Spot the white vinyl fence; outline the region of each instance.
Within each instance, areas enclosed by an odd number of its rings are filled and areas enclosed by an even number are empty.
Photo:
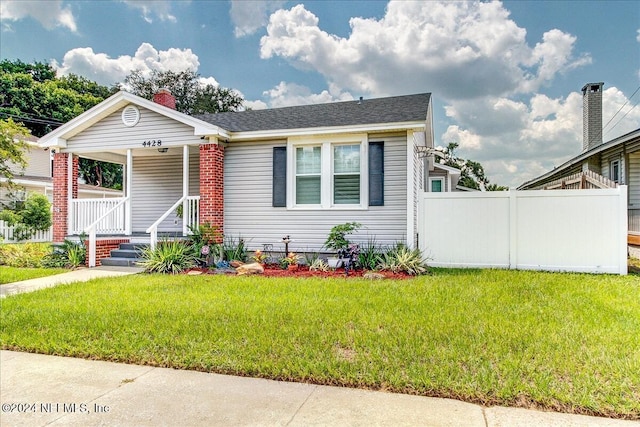
[[[523,269],[623,274],[627,274],[627,186],[610,189],[576,190],[542,190],[536,191],[425,193],[420,197],[419,246],[432,266]]]
[[[18,243],[14,238],[14,227],[9,225],[5,222],[0,220],[0,243]],[[44,231],[37,231],[27,242],[51,242],[53,233],[52,232],[52,227],[48,230]]]

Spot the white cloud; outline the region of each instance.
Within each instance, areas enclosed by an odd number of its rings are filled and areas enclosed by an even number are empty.
[[[0,4],[0,20],[6,24],[7,21],[17,21],[30,17],[36,20],[47,30],[51,30],[57,27],[64,27],[73,32],[77,32],[77,27],[74,16],[69,6],[62,7],[62,1],[24,1],[3,0]]]
[[[312,93],[308,87],[291,83],[280,82],[277,86],[263,93],[269,100],[269,105],[273,108],[297,105],[314,104],[325,103],[337,101],[353,100],[353,96],[345,92],[341,92],[334,87],[317,94]]]
[[[153,16],[157,16],[162,21],[176,22],[177,20],[175,16],[170,13],[171,9],[171,2],[166,1],[142,0],[122,0],[127,6],[141,11],[143,19],[148,23],[153,23]]]
[[[380,19],[351,18],[351,32],[348,38],[339,37],[321,30],[319,19],[301,4],[287,10],[279,10],[271,15],[265,36],[261,40],[261,58],[281,57],[300,68],[308,68],[318,71],[331,83],[341,85],[342,89],[375,95],[382,95],[415,92],[421,88],[437,88],[442,92],[437,95],[448,100],[488,96],[502,96],[517,93],[534,91],[554,77],[559,71],[582,65],[590,60],[586,55],[576,59],[572,56],[576,38],[558,30],[548,31],[534,48],[527,46],[526,31],[509,18],[509,13],[500,2],[392,2],[388,4],[385,16]]]
[[[61,75],[73,73],[84,76],[101,84],[108,85],[123,81],[125,77],[135,70],[146,72],[153,70],[164,71],[182,71],[186,70],[197,71],[199,64],[198,56],[189,49],[183,49],[171,48],[164,51],[158,51],[150,43],[142,43],[133,56],[125,55],[113,58],[104,53],[95,53],[92,48],[77,48],[69,51],[65,54],[61,65],[54,62],[54,66]]]
[[[235,37],[241,37],[251,35],[267,25],[269,14],[278,9],[286,2],[282,1],[247,0],[231,0],[230,17],[235,27],[234,30]]]

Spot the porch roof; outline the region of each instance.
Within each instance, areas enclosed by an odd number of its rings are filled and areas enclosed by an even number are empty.
[[[228,133],[214,124],[208,123],[196,118],[177,111],[154,102],[124,91],[120,91],[46,135],[39,140],[39,145],[43,147],[66,147],[66,140],[78,134],[113,113],[130,104],[134,104],[140,106],[168,117],[187,125],[193,127],[195,136],[218,136],[222,138],[229,138]]]

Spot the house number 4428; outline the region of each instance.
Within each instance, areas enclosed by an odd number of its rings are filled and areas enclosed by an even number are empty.
[[[142,146],[145,147],[159,147],[162,145],[162,141],[160,139],[156,140],[155,139],[153,140],[149,140],[143,141]]]

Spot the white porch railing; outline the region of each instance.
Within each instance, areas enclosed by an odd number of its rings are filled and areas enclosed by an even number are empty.
[[[18,240],[15,240],[14,235],[15,226],[10,226],[4,221],[0,221],[0,243],[18,243]],[[43,231],[37,231],[25,242],[51,242],[53,234],[52,231],[52,226],[50,229]]]
[[[173,212],[181,205],[183,206],[183,235],[187,235],[189,227],[199,224],[199,202],[200,196],[189,196],[181,198],[177,201],[146,230],[146,233],[150,234],[150,245],[151,249],[156,249],[158,238],[158,226]]]
[[[105,233],[124,234],[126,233],[126,206],[129,200],[128,196],[120,199],[118,203],[105,212],[93,222],[81,231],[89,234],[89,267],[95,267],[96,263],[96,242],[97,232]]]
[[[96,199],[77,199],[71,200],[70,213],[71,222],[69,230],[70,234],[79,234],[83,232],[92,225],[95,225],[97,234],[126,234],[126,217],[127,207],[125,202],[129,200],[126,196],[122,198]]]
[[[187,229],[185,234],[189,234],[189,227],[191,227],[199,225],[199,204],[200,196],[189,196],[186,200],[186,210],[184,210],[184,214],[183,219],[185,220],[184,224]]]

